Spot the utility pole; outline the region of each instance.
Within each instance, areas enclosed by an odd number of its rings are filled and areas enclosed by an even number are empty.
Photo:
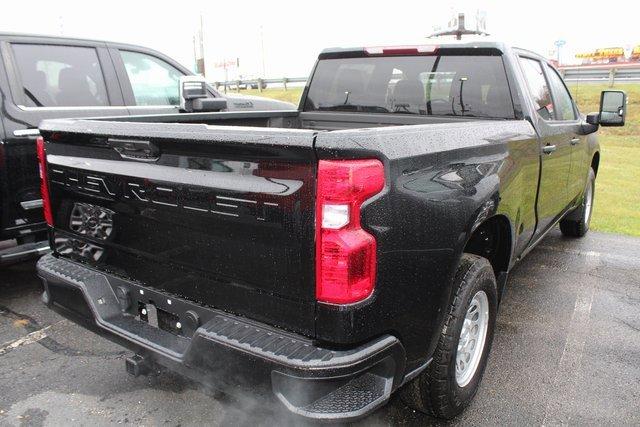
[[[193,70],[197,75],[197,70],[198,66],[197,61],[198,61],[198,57],[196,45],[196,36],[194,35],[192,39],[193,45],[193,53],[194,57]]]
[[[203,29],[203,16],[201,12],[200,17],[200,26],[194,38],[194,48],[196,63],[196,73],[206,77],[205,70],[204,32]]]
[[[264,45],[264,34],[263,27],[261,24],[260,29],[260,35],[261,49],[262,69],[262,78],[266,78],[265,56]]]

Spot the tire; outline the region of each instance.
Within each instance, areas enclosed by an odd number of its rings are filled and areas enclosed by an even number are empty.
[[[489,261],[481,257],[465,253],[462,257],[454,278],[454,297],[448,309],[448,313],[431,363],[421,374],[400,391],[402,400],[410,407],[438,418],[451,419],[458,415],[469,405],[476,393],[483,375],[494,334],[498,300],[495,275]],[[469,360],[468,370],[457,371],[458,361],[458,346],[466,341],[460,336],[473,303],[477,305],[477,297],[482,294],[486,297],[483,320],[486,316],[483,345],[479,350],[470,352],[476,355]],[[479,327],[477,337],[482,337],[482,327]],[[463,360],[466,353],[462,352],[460,356]],[[476,311],[471,317],[480,312]]]
[[[581,205],[568,215],[567,217],[560,221],[560,228],[563,235],[570,237],[583,237],[588,231],[592,214],[595,191],[595,174],[594,169],[590,168],[586,187]]]

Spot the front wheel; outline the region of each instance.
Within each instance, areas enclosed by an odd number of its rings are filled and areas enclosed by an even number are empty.
[[[487,361],[494,333],[497,309],[497,289],[495,276],[492,268],[487,259],[474,255],[464,253],[454,278],[455,295],[451,304],[431,363],[415,380],[405,386],[401,392],[403,400],[410,407],[438,418],[451,419],[463,411],[473,398],[479,386]]]
[[[560,222],[560,228],[563,235],[571,237],[583,237],[589,229],[593,206],[595,189],[595,173],[592,167],[589,171],[588,179],[584,194],[583,200],[581,205]]]

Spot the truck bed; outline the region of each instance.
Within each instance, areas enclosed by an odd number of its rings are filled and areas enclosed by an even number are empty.
[[[320,131],[327,131],[366,128],[428,124],[461,123],[472,121],[493,121],[497,119],[457,116],[459,117],[402,115],[351,113],[339,112],[335,113],[325,112],[303,112],[296,110],[290,111],[274,111],[198,113],[163,115],[148,115],[126,116],[114,118],[105,118],[104,121],[113,121],[129,123],[157,123],[198,124],[227,126],[283,128],[288,129],[308,129]],[[127,129],[134,130],[138,126],[132,126]]]

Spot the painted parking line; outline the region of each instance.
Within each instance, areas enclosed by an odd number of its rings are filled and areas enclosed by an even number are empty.
[[[36,331],[30,333],[25,336],[9,342],[4,344],[0,347],[0,356],[18,347],[35,343],[47,337],[46,331],[54,325],[50,325]]]
[[[591,310],[596,289],[596,282],[592,280],[585,285],[579,288],[571,318],[567,330],[567,334],[562,354],[555,373],[546,404],[542,426],[566,424],[571,420],[566,418],[569,412],[562,409],[566,405],[570,405],[574,402],[576,385],[581,366],[582,356],[584,351],[585,343],[591,332],[589,326]]]

